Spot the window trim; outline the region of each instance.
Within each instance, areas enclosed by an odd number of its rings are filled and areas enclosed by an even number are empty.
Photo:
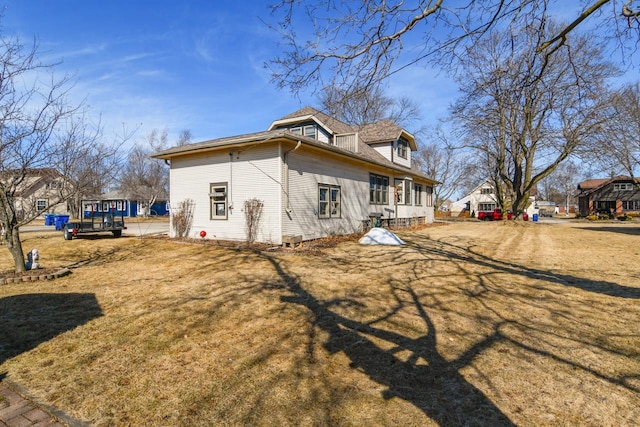
[[[433,207],[433,186],[431,186],[427,185],[426,187],[425,185],[425,206],[429,207]]]
[[[318,130],[316,125],[305,125],[303,128],[302,135],[313,139],[317,139]],[[311,135],[308,131],[309,129],[313,130],[313,134]]]
[[[46,199],[37,199],[36,202],[36,209],[38,212],[46,210],[48,206],[48,200]],[[44,205],[41,209],[38,205],[39,205],[42,201]]]
[[[341,218],[341,197],[342,195],[341,186],[329,184],[318,184],[318,218],[322,219]],[[327,191],[324,199],[322,198],[323,190]]]
[[[217,183],[209,183],[209,194],[210,216],[210,220],[228,220],[228,182],[219,182]],[[218,204],[222,204],[224,209],[224,215],[217,215]],[[215,197],[223,197],[222,201],[217,201]],[[216,189],[223,189],[224,191],[220,192]]]
[[[399,138],[396,143],[397,147],[396,148],[396,152],[397,156],[403,159],[408,159],[408,146],[409,144],[407,140],[403,138]]]
[[[398,205],[403,205],[412,206],[412,191],[413,181],[408,179],[396,178],[394,181],[394,185],[396,189],[394,193]]]
[[[613,186],[614,191],[629,191],[633,190],[633,184],[629,183],[614,183]]]
[[[424,185],[415,183],[414,186],[414,205],[417,206],[422,206],[422,192],[423,186]]]
[[[369,173],[370,191],[369,189],[370,197],[370,204],[375,205],[389,205],[389,178],[390,177],[373,173]]]

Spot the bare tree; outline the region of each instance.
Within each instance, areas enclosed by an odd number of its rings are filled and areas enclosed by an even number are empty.
[[[351,125],[360,126],[384,120],[390,120],[406,129],[410,129],[414,135],[420,134],[421,129],[414,129],[421,120],[420,109],[418,103],[406,97],[394,99],[386,95],[381,85],[371,85],[367,87],[347,90],[336,87],[326,87],[321,94],[321,109],[331,116]]]
[[[619,89],[612,92],[604,101],[601,108],[602,114],[608,119],[603,121],[597,131],[593,133],[591,141],[582,154],[591,162],[599,164],[603,169],[611,171],[616,174],[623,173],[635,178],[640,170],[640,83],[636,83],[626,85]]]
[[[438,181],[440,184],[434,187],[434,206],[437,211],[442,204],[464,187],[468,178],[472,176],[473,168],[473,164],[465,153],[455,147],[453,143],[448,140],[447,135],[440,126],[431,136],[430,142],[425,145],[420,146],[414,158],[419,169],[423,171],[426,175]]]
[[[169,174],[169,168],[162,160],[150,158],[152,153],[168,147],[168,130],[159,131],[155,128],[147,136],[145,141],[134,145],[129,152],[120,181],[120,188],[129,198],[140,202],[140,209],[144,216],[147,216],[152,206],[158,198],[168,194]]]
[[[559,0],[498,0],[462,1],[452,5],[441,0],[374,2],[359,2],[312,0],[281,0],[271,7],[275,23],[270,26],[282,35],[285,45],[280,56],[269,63],[273,79],[280,87],[285,87],[296,93],[309,88],[337,87],[355,89],[377,84],[402,69],[425,61],[441,59],[448,63],[453,57],[486,37],[495,28],[519,28],[536,18],[544,19],[553,5],[566,3]],[[570,33],[590,19],[591,23],[599,26],[597,33],[616,39],[623,55],[631,55],[636,51],[640,33],[640,7],[632,0],[595,0],[571,22],[557,29],[538,44],[538,49],[550,57],[565,43]]]
[[[105,142],[101,130],[100,123],[93,124],[84,116],[78,116],[65,122],[62,133],[57,135],[56,142],[58,149],[52,156],[50,161],[54,168],[64,176],[64,185],[59,187],[59,193],[60,200],[66,200],[69,211],[74,218],[80,214],[81,206],[81,200],[88,197],[93,198],[103,193],[115,179],[119,168],[120,148],[134,133],[119,135],[114,141]]]
[[[504,210],[509,202],[516,216],[527,207],[532,190],[542,178],[548,175],[563,161],[568,158],[605,119],[599,114],[598,103],[604,89],[604,79],[613,74],[613,69],[602,57],[602,50],[585,38],[577,37],[567,41],[550,59],[539,48],[546,38],[560,30],[544,19],[533,21],[525,28],[494,31],[472,49],[468,49],[461,61],[466,77],[460,80],[462,96],[453,108],[453,115],[466,134],[466,142],[480,153],[478,159],[484,161],[487,173],[498,192],[499,204]]]
[[[148,215],[152,206],[159,198],[169,196],[169,167],[163,160],[151,158],[150,155],[155,152],[160,151],[168,147],[169,143],[168,129],[161,130],[153,129],[147,136],[145,141],[135,144],[128,154],[124,168],[124,172],[120,178],[120,188],[129,198],[142,203],[141,210],[144,216]],[[191,132],[187,130],[182,130],[176,145],[184,145],[189,143],[191,139]]]
[[[16,37],[0,37],[0,223],[2,227],[2,241],[11,254],[16,272],[25,271],[24,256],[19,234],[19,227],[34,219],[49,207],[26,209],[17,209],[18,195],[28,184],[28,178],[38,171],[56,172],[52,169],[52,159],[59,156],[61,148],[57,143],[56,135],[62,135],[66,130],[60,126],[67,123],[80,107],[71,107],[66,98],[67,93],[70,88],[69,79],[65,77],[56,80],[52,73],[52,66],[43,64],[37,59],[37,45],[25,46]],[[61,202],[70,194],[71,189],[65,186],[60,193],[60,199],[48,203],[53,204]],[[81,142],[74,140],[68,148],[75,149]]]

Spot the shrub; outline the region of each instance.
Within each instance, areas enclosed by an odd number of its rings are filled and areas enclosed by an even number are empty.
[[[246,221],[245,226],[246,235],[248,243],[253,243],[257,237],[261,215],[262,215],[263,201],[253,198],[254,199],[249,199],[244,202],[244,206],[245,218]]]
[[[180,238],[184,238],[188,237],[192,222],[193,216],[193,210],[195,206],[195,202],[191,199],[185,199],[179,203],[175,211],[171,214],[172,224],[176,237]]]

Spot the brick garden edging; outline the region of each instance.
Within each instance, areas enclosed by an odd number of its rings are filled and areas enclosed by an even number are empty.
[[[70,269],[66,268],[63,268],[53,273],[45,273],[39,274],[38,270],[25,272],[24,276],[16,277],[0,278],[0,285],[9,284],[15,284],[25,282],[52,280],[65,276],[71,273]]]

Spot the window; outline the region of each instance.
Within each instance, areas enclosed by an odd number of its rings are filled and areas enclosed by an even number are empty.
[[[420,184],[415,184],[414,189],[415,196],[415,200],[414,204],[417,206],[421,206],[422,204],[422,185]]]
[[[629,183],[618,183],[614,184],[614,190],[620,190],[622,191],[633,190],[633,184]]]
[[[210,186],[210,192],[209,194],[211,206],[211,214],[210,218],[213,220],[218,219],[227,219],[227,183],[211,183]]]
[[[496,204],[494,203],[479,203],[478,206],[478,211],[492,211],[496,208]]]
[[[389,179],[387,176],[383,176],[374,174],[370,174],[370,204],[379,204],[388,205],[388,195]]]
[[[319,192],[318,195],[318,218],[339,218],[341,215],[341,190],[339,186],[335,186],[323,184],[318,185]]]
[[[47,207],[47,200],[43,199],[38,199],[36,202],[36,208],[38,212],[44,211]]]
[[[397,155],[402,158],[407,159],[407,151],[408,143],[406,139],[400,138],[397,142]]]
[[[640,200],[632,200],[628,201],[622,201],[622,209],[625,210],[640,210]]]
[[[398,204],[402,204],[411,205],[411,192],[412,182],[408,180],[395,179],[395,192],[396,200]]]
[[[304,126],[304,136],[309,137],[315,139],[317,139],[317,133],[316,126],[314,125],[306,125],[308,126]]]
[[[426,206],[431,207],[433,206],[433,187],[429,186],[427,186],[426,189],[426,198],[425,203],[426,201]]]
[[[404,182],[405,181],[396,179],[394,183],[395,185],[394,196],[395,194],[395,202],[397,202],[397,204],[404,204]]]
[[[481,188],[480,190],[480,194],[485,195],[489,195],[494,193],[493,188],[487,187],[489,188]]]
[[[294,127],[289,129],[290,132],[297,135],[302,135],[302,128],[300,127]]]

